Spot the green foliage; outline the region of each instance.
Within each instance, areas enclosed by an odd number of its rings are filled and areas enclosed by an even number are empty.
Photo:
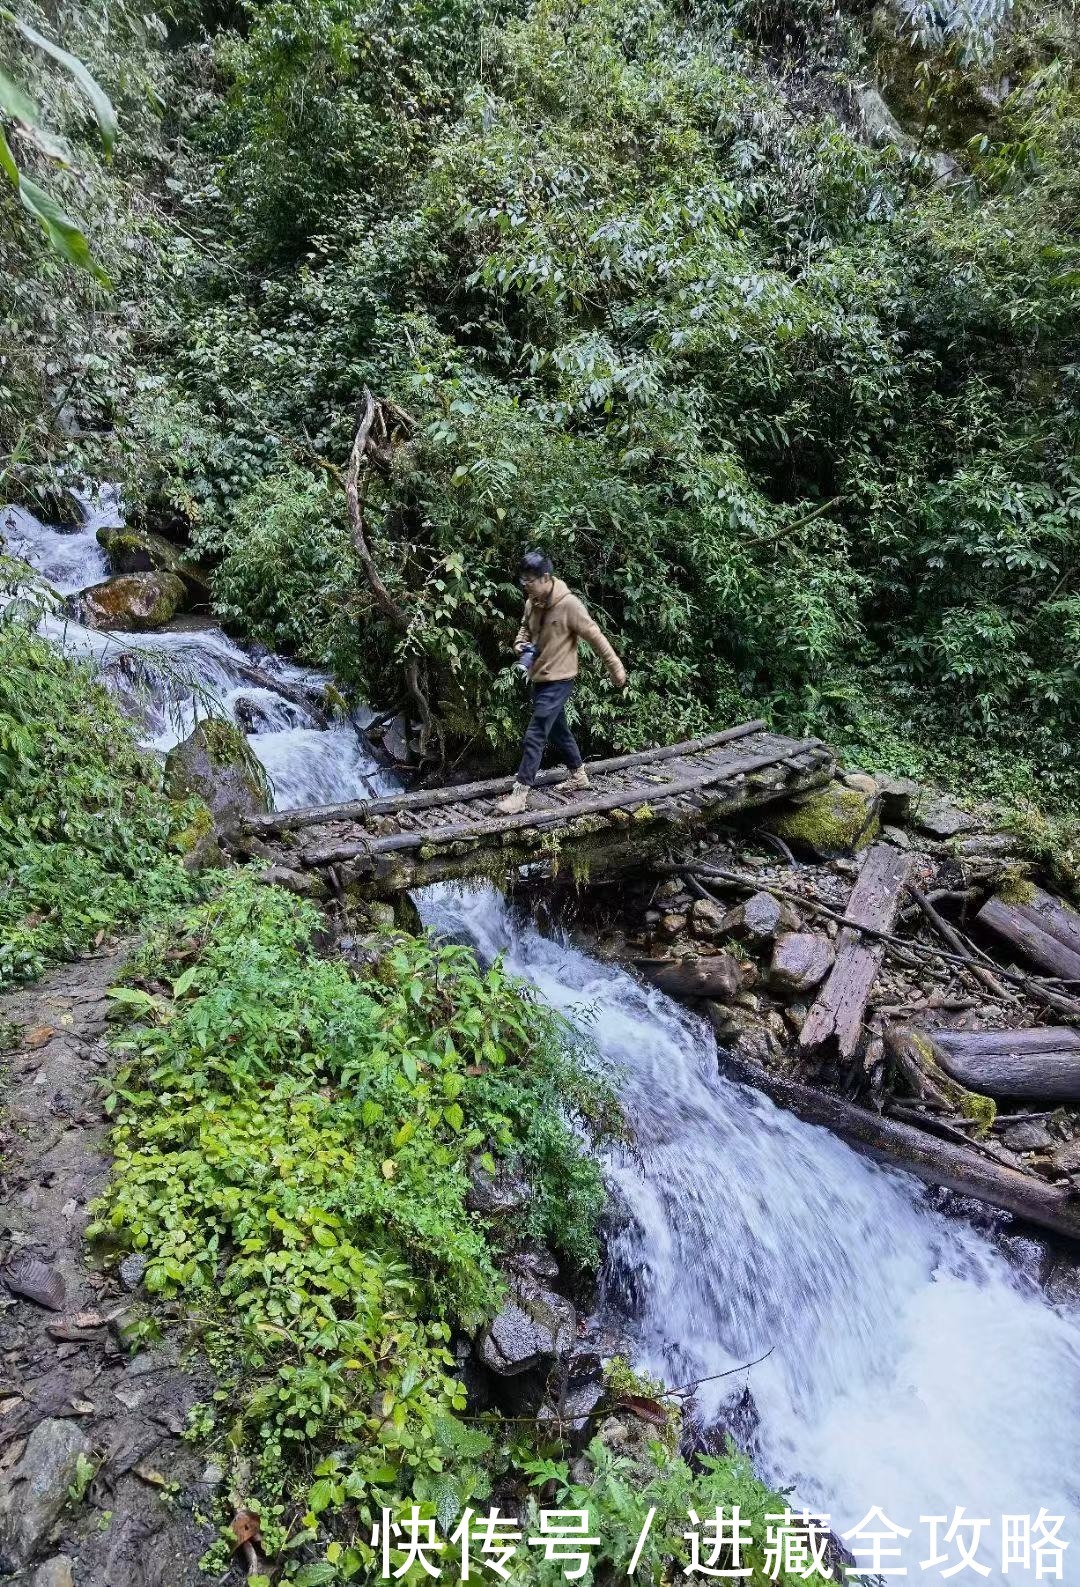
[[[16,129],[16,147],[20,139],[28,141],[37,153],[62,165],[70,163],[66,147],[42,127],[39,110],[30,95],[0,66],[0,169],[12,184],[25,211],[41,224],[52,248],[68,262],[91,273],[105,286],[109,280],[91,253],[84,235],[53,195],[21,170],[4,127],[5,120]],[[82,61],[5,7],[0,7],[0,26],[16,31],[24,41],[62,67],[70,75],[91,106],[107,153],[111,153],[116,137],[116,118],[111,102]]]
[[[729,1518],[736,1504],[755,1544],[741,1551],[741,1566],[751,1568],[741,1579],[754,1587],[831,1579],[831,1574],[809,1569],[788,1570],[765,1550],[770,1516],[783,1517],[786,1499],[770,1491],[756,1476],[748,1459],[740,1453],[702,1457],[696,1470],[660,1443],[652,1443],[644,1460],[613,1453],[597,1437],[588,1448],[591,1470],[587,1486],[570,1478],[568,1464],[561,1461],[526,1461],[524,1467],[537,1485],[552,1483],[559,1508],[588,1510],[592,1534],[601,1540],[582,1579],[587,1584],[623,1578],[651,1510],[656,1510],[633,1579],[662,1583],[700,1579],[685,1570],[691,1559],[688,1538],[691,1510],[703,1521],[714,1518],[719,1507]],[[563,1579],[560,1566],[537,1557],[541,1551],[529,1549],[530,1559],[515,1561],[514,1581],[553,1587]],[[535,1531],[535,1505],[529,1514]],[[709,1558],[706,1544],[699,1558]]]
[[[64,658],[12,608],[0,613],[0,869],[6,880],[0,892],[0,986],[37,975],[49,961],[86,949],[98,934],[141,916],[165,912],[191,895],[191,884],[173,847],[175,834],[195,817],[193,806],[171,806],[161,793],[159,769],[136,745],[128,722],[88,668]]]
[[[1080,727],[1074,587],[1078,536],[1071,331],[1080,283],[1070,234],[1078,121],[1075,53],[1059,27],[1018,25],[996,46],[976,31],[915,28],[892,77],[910,76],[915,145],[942,135],[946,100],[975,104],[1007,63],[1015,85],[986,137],[956,151],[976,182],[939,188],[923,155],[862,147],[831,113],[795,111],[771,76],[758,39],[853,66],[869,42],[824,9],[753,5],[691,16],[661,0],[487,12],[477,3],[419,13],[387,0],[355,25],[336,4],[263,7],[245,34],[216,42],[229,99],[204,125],[203,150],[229,209],[231,267],[190,274],[187,326],[171,328],[171,373],[138,414],[157,452],[171,490],[191,496],[205,549],[226,554],[219,595],[228,620],[333,668],[377,697],[396,692],[404,653],[425,657],[449,734],[507,754],[522,717],[507,648],[519,613],[511,572],[522,544],[544,543],[628,656],[632,688],[617,702],[587,663],[580,703],[591,744],[625,747],[693,732],[764,699],[778,722],[843,733],[882,712],[924,734],[1026,756],[1064,799],[1072,774],[1058,750]],[[371,483],[365,510],[378,565],[411,623],[404,640],[373,608],[348,546],[343,499],[314,458],[343,465],[362,382],[397,399],[419,423],[388,479]]]
[[[602,1192],[598,1167],[581,1146],[576,1126],[595,1134],[618,1126],[618,1115],[602,1079],[584,1069],[571,1032],[497,965],[482,972],[470,951],[390,934],[365,981],[314,948],[317,913],[286,894],[233,874],[215,898],[143,957],[138,986],[117,988],[116,997],[137,1022],[122,1044],[129,1057],[107,1106],[115,1113],[113,1181],[96,1209],[91,1236],[146,1253],[145,1286],[155,1295],[183,1297],[206,1314],[209,1346],[222,1371],[234,1366],[238,1381],[219,1398],[239,1404],[229,1442],[257,1451],[255,1485],[271,1547],[273,1516],[300,1517],[306,1539],[337,1532],[353,1549],[379,1510],[408,1494],[453,1509],[484,1486],[476,1463],[489,1441],[456,1418],[466,1408],[450,1345],[452,1326],[474,1327],[497,1306],[500,1289],[490,1234],[465,1205],[470,1158],[483,1154],[523,1167],[536,1191],[528,1216],[514,1233],[548,1240],[575,1263],[593,1263]]]

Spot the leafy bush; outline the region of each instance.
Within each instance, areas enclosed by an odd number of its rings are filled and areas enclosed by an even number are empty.
[[[258,1451],[255,1484],[271,1548],[275,1517],[305,1515],[304,1536],[312,1541],[326,1524],[352,1545],[380,1510],[409,1493],[452,1510],[478,1489],[475,1437],[455,1417],[466,1408],[450,1345],[452,1326],[473,1328],[496,1308],[500,1292],[491,1233],[465,1206],[470,1158],[521,1165],[535,1188],[527,1218],[512,1231],[546,1240],[578,1264],[596,1261],[596,1225],[603,1199],[598,1167],[585,1153],[574,1126],[601,1133],[619,1127],[618,1113],[601,1079],[583,1068],[572,1033],[497,965],[481,972],[470,950],[390,936],[365,981],[315,951],[316,912],[290,896],[239,875],[143,961],[139,986],[116,992],[139,1022],[122,1044],[129,1058],[115,1085],[114,1175],[90,1234],[147,1254],[145,1285],[155,1295],[181,1295],[207,1313],[211,1353],[239,1375],[218,1400],[240,1399],[233,1439]]]
[[[0,985],[37,976],[49,961],[74,955],[89,946],[98,934],[140,917],[166,912],[191,896],[192,886],[174,844],[195,816],[194,808],[171,806],[160,791],[160,768],[137,748],[128,722],[88,667],[65,658],[13,608],[0,613],[0,874]]]

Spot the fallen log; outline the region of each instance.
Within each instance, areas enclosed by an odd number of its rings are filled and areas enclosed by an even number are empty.
[[[925,1182],[974,1198],[1040,1227],[1070,1238],[1080,1239],[1080,1200],[1036,1177],[987,1159],[968,1147],[931,1137],[915,1126],[884,1118],[854,1104],[769,1072],[726,1054],[720,1063],[733,1077],[765,1093],[771,1100],[812,1124],[823,1126],[874,1160],[907,1171]]]
[[[1048,1028],[1035,1031],[967,1032],[941,1030],[928,1032],[935,1058],[945,1071],[963,1085],[992,1096],[1062,1101],[1080,1100],[1080,1035],[1069,1028]]]
[[[1080,915],[1032,885],[1021,902],[1010,902],[997,894],[987,902],[975,917],[978,923],[1005,940],[1025,957],[1062,979],[1080,982]]]
[[[880,940],[865,941],[860,932],[863,927],[875,933],[891,931],[913,862],[913,856],[881,842],[870,848],[844,914],[845,925],[837,940],[836,960],[827,981],[810,1009],[800,1035],[800,1047],[806,1052],[833,1046],[844,1060],[852,1059],[860,1037],[866,1006],[885,951]]]
[[[736,960],[728,952],[721,952],[683,960],[642,962],[640,967],[653,986],[673,997],[682,998],[730,999],[739,991],[742,981],[742,974]]]

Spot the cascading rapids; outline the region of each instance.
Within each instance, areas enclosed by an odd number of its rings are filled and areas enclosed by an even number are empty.
[[[843,1531],[858,1524],[874,1505],[912,1533],[909,1573],[918,1574],[928,1535],[921,1515],[989,1517],[985,1563],[995,1565],[1003,1514],[1064,1515],[1078,1580],[1080,1576],[1080,1315],[1049,1306],[1039,1288],[964,1219],[942,1214],[917,1180],[870,1164],[825,1130],[806,1125],[753,1090],[720,1077],[710,1028],[659,992],[514,918],[501,897],[486,886],[463,891],[433,887],[420,900],[425,919],[438,930],[472,941],[485,958],[498,953],[554,1007],[585,1022],[616,1078],[636,1138],[633,1151],[612,1155],[607,1170],[617,1209],[602,1284],[602,1306],[635,1343],[637,1363],[671,1385],[709,1377],[771,1352],[748,1373],[701,1387],[697,1401],[706,1420],[748,1381],[760,1419],[755,1455],[760,1471]],[[1035,1580],[1017,1570],[969,1580]]]
[[[613,1072],[636,1135],[635,1150],[612,1154],[606,1167],[615,1209],[602,1286],[602,1306],[634,1345],[638,1364],[671,1384],[709,1377],[771,1352],[747,1374],[701,1387],[698,1406],[707,1419],[747,1380],[759,1415],[754,1458],[764,1475],[845,1531],[875,1506],[912,1532],[908,1571],[925,1579],[923,1515],[989,1517],[986,1563],[995,1566],[1002,1514],[1062,1514],[1071,1544],[1062,1580],[1080,1581],[1080,1316],[1049,1305],[1034,1282],[1006,1261],[992,1240],[961,1218],[940,1213],[924,1188],[905,1175],[871,1165],[824,1130],[805,1125],[758,1094],[718,1075],[713,1037],[702,1023],[655,990],[516,919],[487,885],[468,889],[430,888],[417,901],[434,929],[471,941],[485,959],[500,953],[549,1003],[586,1024]],[[259,663],[271,685],[253,689],[248,658],[217,629],[115,637],[49,618],[45,630],[59,643],[104,664],[145,669],[148,688],[131,696],[145,741],[160,750],[183,736],[208,699],[230,715],[241,703],[251,745],[273,779],[279,808],[363,796],[388,783],[349,727],[322,730],[272,683],[302,684],[313,676],[274,657]],[[0,520],[8,545],[67,593],[105,576],[95,528],[116,518],[116,503],[104,500],[75,534],[61,534],[12,509]],[[965,1572],[958,1579],[1017,1583],[1033,1573]]]

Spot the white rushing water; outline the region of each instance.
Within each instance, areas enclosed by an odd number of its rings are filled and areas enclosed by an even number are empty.
[[[189,735],[197,720],[214,713],[237,721],[246,731],[251,748],[266,768],[277,809],[335,801],[387,791],[393,780],[376,763],[350,722],[335,720],[323,731],[314,705],[328,679],[271,655],[256,662],[213,624],[181,624],[162,632],[138,634],[109,632],[88,628],[58,613],[43,617],[41,631],[67,652],[92,661],[135,719],[146,748],[164,752]],[[28,561],[60,595],[71,595],[109,576],[107,561],[96,537],[98,529],[123,522],[115,495],[106,489],[96,498],[83,497],[87,520],[73,531],[46,526],[21,508],[0,509],[0,535],[9,553]],[[288,698],[274,689],[275,682],[285,689]]]
[[[844,1532],[858,1525],[874,1505],[912,1534],[904,1558],[914,1576],[933,1553],[921,1516],[966,1514],[991,1520],[976,1558],[992,1569],[988,1578],[968,1569],[959,1579],[1015,1582],[1039,1579],[1015,1567],[999,1574],[1001,1516],[1046,1511],[1066,1519],[1060,1535],[1074,1540],[1064,1581],[1080,1581],[1080,1316],[1051,1308],[1034,1282],[1009,1264],[990,1240],[959,1218],[944,1216],[918,1181],[867,1162],[832,1135],[778,1109],[763,1096],[718,1074],[714,1036],[704,1022],[618,968],[597,961],[515,917],[498,894],[484,887],[430,889],[421,901],[426,920],[441,931],[470,939],[488,959],[498,953],[554,1007],[574,1018],[588,1009],[588,1028],[615,1075],[636,1136],[635,1149],[612,1157],[607,1176],[624,1213],[609,1241],[602,1304],[635,1343],[638,1364],[670,1384],[696,1381],[773,1352],[750,1372],[703,1388],[698,1401],[707,1418],[748,1381],[761,1420],[754,1456],[762,1473]]]
[[[1047,1580],[1080,1581],[1080,1316],[1050,1305],[1032,1280],[1008,1263],[990,1237],[935,1208],[931,1195],[907,1176],[871,1165],[824,1130],[807,1125],[718,1073],[713,1035],[701,1021],[627,973],[597,961],[515,917],[498,894],[485,885],[467,889],[431,888],[419,900],[426,921],[438,930],[470,940],[484,959],[499,954],[553,1006],[584,1022],[611,1067],[636,1134],[635,1150],[613,1154],[606,1166],[616,1208],[602,1288],[602,1308],[634,1344],[637,1364],[671,1384],[712,1376],[771,1352],[747,1373],[702,1388],[698,1404],[707,1420],[748,1383],[760,1418],[753,1454],[761,1472],[845,1533],[877,1505],[894,1525],[911,1529],[902,1558],[910,1576],[939,1580],[960,1557],[954,1544],[936,1567],[920,1568],[933,1553],[923,1515],[988,1519],[975,1556],[990,1575],[968,1568],[947,1579],[1008,1583]],[[249,741],[273,779],[279,808],[359,796],[389,784],[350,726],[321,731],[303,707],[275,692],[272,680],[303,688],[319,679],[274,657],[259,661],[266,685],[251,685],[249,658],[217,629],[118,638],[49,617],[45,628],[59,644],[97,659],[137,716],[146,742],[160,749],[182,737],[208,700],[249,727]],[[62,535],[10,510],[0,520],[8,545],[68,592],[105,575],[94,534]],[[1002,1516],[1039,1514],[1065,1517],[1061,1533],[1072,1545],[1061,1570],[1001,1566]],[[124,669],[145,686],[131,695]]]

